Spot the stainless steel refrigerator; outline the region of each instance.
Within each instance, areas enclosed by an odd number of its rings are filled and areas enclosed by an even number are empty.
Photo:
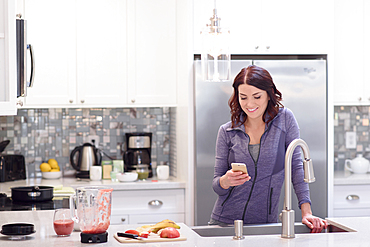
[[[266,58],[258,55],[256,60],[252,57],[231,60],[231,82],[208,82],[202,80],[201,71],[201,60],[194,60],[195,92],[195,172],[195,225],[207,225],[217,196],[212,187],[215,159],[215,145],[219,126],[230,120],[230,109],[228,105],[228,100],[232,93],[232,82],[238,72],[244,67],[253,64],[267,69],[270,73],[278,90],[283,94],[283,105],[292,110],[299,124],[301,137],[308,144],[313,163],[316,181],[310,184],[309,183],[313,214],[323,218],[327,217],[327,86],[327,72],[326,57],[304,56],[302,60],[299,56],[293,58],[289,56],[270,56]],[[296,222],[301,222],[301,212],[298,206],[297,199],[292,189],[292,201]],[[284,193],[284,186],[280,198],[279,211],[283,209]]]

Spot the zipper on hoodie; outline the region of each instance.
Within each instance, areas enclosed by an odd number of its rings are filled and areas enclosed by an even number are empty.
[[[245,216],[247,207],[249,203],[253,190],[256,181],[257,173],[257,164],[260,156],[261,144],[262,138],[269,129],[271,125],[271,122],[268,126],[268,127],[262,135],[260,139],[260,148],[258,154],[257,160],[254,162],[255,166],[255,174],[252,185],[248,199],[245,205],[242,217],[243,221],[244,221]],[[250,138],[248,134],[245,134],[248,136],[250,142]],[[248,150],[248,151],[251,156],[249,149],[249,147]],[[249,145],[249,141],[247,146],[247,148]]]

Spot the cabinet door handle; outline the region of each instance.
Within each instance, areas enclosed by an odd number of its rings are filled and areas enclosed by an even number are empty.
[[[352,201],[357,200],[358,200],[361,198],[357,195],[348,195],[346,198],[346,200]]]
[[[361,101],[363,99],[360,97],[359,96],[358,101]]]
[[[163,202],[159,200],[152,200],[147,204],[150,206],[152,206],[159,207],[163,205]]]
[[[125,218],[121,218],[121,222],[125,222],[127,220]]]
[[[35,63],[33,46],[30,44],[27,45],[27,51],[29,48],[30,52],[31,65],[31,69],[30,80],[26,83],[28,83],[28,87],[33,87],[35,74]]]

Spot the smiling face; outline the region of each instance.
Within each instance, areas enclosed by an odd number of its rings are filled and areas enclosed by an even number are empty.
[[[238,86],[239,96],[239,103],[242,109],[250,119],[262,119],[263,116],[267,107],[269,99],[270,99],[266,91],[263,90],[253,86],[246,84],[242,84]]]

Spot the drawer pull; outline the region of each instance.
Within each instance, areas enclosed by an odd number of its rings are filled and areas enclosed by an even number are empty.
[[[159,200],[153,200],[149,202],[148,205],[151,206],[159,207],[163,205],[163,202]]]
[[[127,220],[125,218],[121,218],[121,222],[125,222]]]
[[[352,201],[355,200],[359,200],[360,199],[358,195],[348,195],[346,198],[346,200]]]

